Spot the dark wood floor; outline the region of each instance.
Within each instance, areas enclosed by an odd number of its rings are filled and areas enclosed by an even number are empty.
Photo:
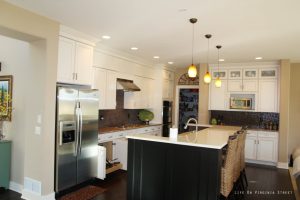
[[[248,200],[295,200],[291,182],[288,170],[274,168],[262,166],[252,165],[248,165],[246,169],[249,185],[243,199]],[[97,181],[95,184],[107,189],[104,193],[92,199],[95,200],[126,200],[126,195],[127,179],[126,172],[120,171],[107,178],[106,181]],[[11,191],[0,191],[0,200],[21,200],[21,195],[15,192]]]

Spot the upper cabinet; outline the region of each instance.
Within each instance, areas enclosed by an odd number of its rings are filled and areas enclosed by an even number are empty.
[[[220,79],[227,79],[227,70],[223,69],[218,70],[216,69],[217,70],[212,70],[212,79],[217,79],[218,76]]]
[[[278,68],[275,64],[274,67],[272,66],[242,67],[220,67],[220,70],[216,67],[211,67],[211,72],[213,80],[210,86],[209,94],[210,110],[231,110],[228,105],[229,99],[232,95],[238,97],[243,98],[248,95],[252,95],[256,97],[252,99],[252,103],[256,106],[254,111],[263,112],[279,112],[278,105],[279,100],[278,93]],[[214,80],[217,76],[220,71],[220,77],[222,80],[222,88],[216,88],[214,84]]]
[[[60,37],[59,40],[58,63],[57,80],[58,82],[67,83],[86,85],[91,85],[92,76],[93,54],[93,47],[64,37]]]
[[[175,85],[174,80],[174,72],[167,70],[163,70],[162,73],[163,73],[162,78],[163,76],[163,89],[162,93],[163,92],[162,96],[164,100],[171,100],[172,102],[174,95],[173,97],[174,83]]]
[[[259,77],[262,79],[276,79],[277,77],[277,68],[268,68],[264,69],[260,69],[259,73]]]
[[[99,91],[99,109],[116,109],[116,94],[117,86],[116,88],[117,77],[117,73],[113,71],[108,70],[94,67],[93,70],[93,86],[92,84],[93,89],[98,89]]]

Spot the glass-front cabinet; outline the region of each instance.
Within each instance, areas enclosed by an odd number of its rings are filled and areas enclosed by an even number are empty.
[[[260,69],[259,76],[259,78],[267,79],[272,78],[277,78],[277,68],[267,68],[263,69]]]
[[[246,79],[257,79],[258,75],[258,70],[256,69],[244,69],[243,72],[243,78]]]
[[[212,70],[212,77],[213,79],[217,79],[218,75],[220,78],[221,79],[227,79],[227,70],[221,69],[219,70]]]
[[[242,70],[240,69],[232,69],[228,70],[228,79],[242,79]]]

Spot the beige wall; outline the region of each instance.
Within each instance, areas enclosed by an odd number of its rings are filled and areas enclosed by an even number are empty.
[[[291,64],[290,87],[290,100],[289,125],[288,146],[288,155],[290,155],[295,147],[300,147],[300,86],[299,82],[300,72],[300,63],[295,63],[297,64]]]
[[[288,162],[288,154],[287,150],[289,127],[289,112],[290,108],[289,104],[290,94],[290,64],[289,60],[281,60],[280,65],[280,114],[279,135],[279,149],[278,160],[279,162],[284,163]]]
[[[207,124],[209,123],[210,113],[209,115],[208,107],[208,103],[209,85],[204,83],[203,78],[206,72],[207,68],[207,64],[200,64],[200,67],[198,67],[199,79],[199,96],[198,115],[198,123]],[[175,80],[174,97],[178,95],[176,90],[176,86],[178,86],[178,81],[181,76],[186,73],[187,73],[187,68],[177,68],[175,72]],[[175,118],[175,116],[174,115],[173,118],[173,122]],[[179,108],[175,108],[173,109],[177,109]]]
[[[20,134],[25,134],[24,161],[24,176],[41,181],[42,185],[42,195],[51,194],[54,190],[54,141],[55,119],[55,94],[56,78],[57,62],[58,42],[59,24],[56,22],[11,5],[3,1],[0,1],[0,34],[11,37],[15,37],[22,40],[28,40],[30,43],[30,50],[32,53],[32,64],[35,70],[28,78],[28,91],[26,95],[30,96],[31,100],[28,105],[24,105],[31,113],[25,121],[27,127]],[[34,134],[34,126],[41,126],[42,130],[41,136]],[[42,124],[37,124],[37,116],[40,113],[42,117]],[[20,182],[20,177],[15,180]],[[13,115],[19,115],[16,111]],[[34,104],[34,107],[30,106]]]

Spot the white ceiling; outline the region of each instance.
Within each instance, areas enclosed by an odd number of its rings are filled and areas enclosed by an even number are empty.
[[[293,62],[300,62],[300,0],[294,0],[169,0],[6,0],[9,2],[42,15],[58,21],[62,24],[100,38],[103,35],[111,35],[111,40],[102,40],[102,44],[140,57],[144,59],[165,64],[169,61],[174,61],[174,67],[184,67],[191,64],[192,26],[187,19],[194,17],[199,19],[195,26],[195,52],[194,57],[195,63],[206,62],[207,41],[203,36],[208,33],[212,33],[211,46],[211,57],[210,62],[217,63],[217,52],[215,46],[220,43],[223,47],[220,53],[220,57],[225,59],[225,62],[252,62],[256,56],[264,57],[263,61],[271,61],[281,59],[289,59]],[[155,55],[161,56],[158,62],[153,59]],[[139,47],[138,51],[129,50],[134,46]],[[187,9],[181,12],[180,9]]]

